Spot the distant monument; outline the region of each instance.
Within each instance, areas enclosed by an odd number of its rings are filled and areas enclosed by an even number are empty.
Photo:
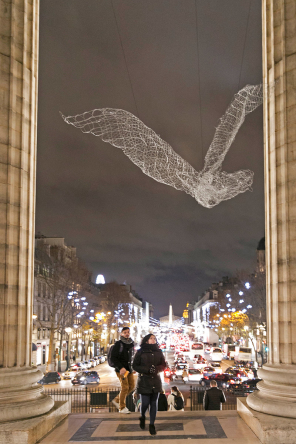
[[[182,324],[182,318],[174,315],[172,306],[170,303],[169,308],[169,314],[166,316],[160,317],[160,324],[165,324],[169,327],[178,326]]]

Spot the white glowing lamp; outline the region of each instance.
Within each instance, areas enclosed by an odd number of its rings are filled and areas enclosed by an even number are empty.
[[[96,282],[96,284],[105,284],[105,279],[103,275],[102,274],[98,274],[100,275],[97,275]]]

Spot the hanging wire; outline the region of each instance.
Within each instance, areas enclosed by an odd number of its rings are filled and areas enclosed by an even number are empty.
[[[194,0],[195,6],[195,13],[196,29],[196,33],[197,53],[198,75],[198,81],[199,101],[199,107],[200,125],[201,143],[202,163],[204,159],[203,148],[203,130],[201,104],[201,95],[200,68],[200,61],[199,46],[198,25],[197,1],[198,0]]]
[[[252,0],[250,0],[249,5],[247,22],[245,34],[243,49],[243,52],[241,62],[239,77],[238,83],[237,90],[239,90],[241,78],[243,65],[244,58],[246,45],[248,32],[249,23],[251,7],[252,3]]]
[[[119,38],[122,51],[125,63],[125,65],[129,81],[129,82],[133,97],[136,110],[136,114],[139,119],[139,111],[138,109],[136,100],[134,90],[131,79],[130,73],[128,67],[127,60],[121,36],[117,19],[113,2],[113,0],[111,0],[111,4],[115,22]]]

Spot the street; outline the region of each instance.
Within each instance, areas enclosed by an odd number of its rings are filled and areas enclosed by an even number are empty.
[[[97,371],[100,377],[100,384],[89,384],[88,387],[98,388],[103,391],[105,389],[111,389],[121,387],[117,377],[114,369],[108,366],[107,361],[91,369]],[[164,378],[163,384],[163,388],[168,396],[170,392],[170,387],[175,385],[179,387],[186,400],[189,395],[189,390],[191,385],[194,386],[199,385],[199,383],[190,381],[190,382],[184,384],[181,378],[171,381],[167,378]],[[64,380],[62,379],[59,383],[53,384],[44,385],[45,392],[50,391],[54,389],[70,389],[74,387],[72,384],[70,380]],[[164,353],[166,361],[168,362],[170,367],[174,364],[174,351],[165,351]],[[228,366],[233,365],[233,361],[227,361],[228,360],[220,362],[224,372]],[[78,385],[74,388],[77,390],[85,390],[85,386],[81,385]],[[211,361],[207,359],[207,355],[205,355],[208,364],[210,365]],[[63,373],[61,371],[61,376]]]

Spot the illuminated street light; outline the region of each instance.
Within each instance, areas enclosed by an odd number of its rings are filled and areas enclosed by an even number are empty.
[[[38,316],[35,314],[33,314],[32,317],[33,320],[37,319]]]
[[[239,302],[239,303],[243,303],[244,301],[242,298]]]
[[[249,289],[250,289],[251,286],[249,282],[246,282],[245,285],[246,288]]]
[[[243,291],[239,291],[239,295],[242,296],[244,294]]]

